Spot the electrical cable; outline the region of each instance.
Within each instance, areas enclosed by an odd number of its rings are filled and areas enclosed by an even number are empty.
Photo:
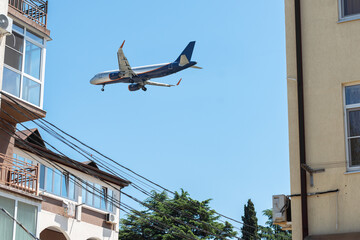
[[[146,194],[151,197],[151,194],[150,193],[146,193],[145,190],[140,190],[145,194]],[[31,131],[27,128],[21,123],[19,124],[21,125],[29,131]],[[61,153],[61,152],[51,145],[49,145],[57,151]],[[11,115],[7,114],[6,110],[5,113],[6,114],[10,117],[13,118]],[[215,229],[220,232],[221,230],[219,229]],[[139,190],[139,188],[135,186],[135,188]],[[209,225],[213,228],[214,228],[216,227]],[[45,141],[48,145],[49,143]],[[116,175],[116,173],[112,173],[115,175]],[[205,224],[209,224],[204,222],[203,222]],[[200,229],[199,231],[201,231]]]
[[[96,152],[106,158],[110,160],[121,167],[144,179],[153,184],[161,188],[166,191],[171,193],[174,194],[174,192],[170,191],[167,189],[159,185],[154,183],[155,182],[150,181],[146,178],[140,175],[125,167],[120,164],[109,158],[92,148],[83,143],[77,139],[73,137],[65,132],[58,128],[54,125],[44,120],[47,123],[51,125],[63,133],[85,146]],[[223,217],[236,222],[247,225],[241,222],[225,216],[216,212],[219,216]],[[21,107],[25,109],[25,108],[20,105],[12,99],[12,97],[8,95],[3,93],[5,95],[10,99],[16,104]],[[35,121],[32,120],[34,123],[38,125]],[[48,133],[52,135],[52,134],[48,132]],[[15,109],[18,111],[20,110]],[[141,192],[145,193],[144,191]],[[30,120],[31,120],[30,118],[28,117]],[[138,188],[137,188],[138,190],[140,189]],[[29,112],[27,109],[26,110]],[[32,114],[31,111],[30,113]],[[254,226],[249,226],[252,227]],[[42,118],[41,120],[43,120]]]
[[[144,193],[146,192],[141,191]]]
[[[165,213],[163,213],[156,209],[151,207],[147,204],[146,204],[139,200],[135,198],[130,195],[123,193],[124,194],[128,197],[132,199],[146,207],[151,208],[151,210],[158,212],[160,214],[165,215],[170,218],[171,218],[175,221],[176,221],[181,224],[185,225],[191,228],[194,228],[202,232],[209,234],[214,235],[220,239],[227,239],[222,237],[207,231],[207,230],[202,229],[192,225],[184,222],[173,217],[172,216]],[[63,168],[61,169],[69,174],[72,174],[66,170],[66,169]],[[101,192],[97,189],[93,187],[94,192],[95,191],[98,191],[101,195]],[[96,195],[101,198],[102,196],[100,195]],[[3,128],[0,129],[4,130]],[[90,187],[92,187],[91,184]],[[2,121],[1,118],[0,120]],[[121,204],[120,201],[119,203]],[[59,167],[58,165],[57,167]]]

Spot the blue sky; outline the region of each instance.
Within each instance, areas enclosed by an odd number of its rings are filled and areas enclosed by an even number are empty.
[[[217,1],[138,1],[74,1],[49,1],[48,25],[53,40],[47,44],[46,74],[44,108],[47,112],[47,120],[137,172],[172,190],[186,189],[193,198],[200,200],[213,199],[211,206],[221,213],[240,220],[243,213],[243,206],[250,197],[255,205],[260,224],[264,224],[265,220],[260,211],[271,207],[273,194],[289,194],[288,134],[287,111],[284,17],[283,0],[263,0],[255,1],[239,0]],[[182,78],[180,87],[168,88],[149,86],[148,91],[129,92],[126,84],[108,85],[102,93],[99,86],[90,85],[89,81],[96,73],[117,68],[116,51],[124,39],[124,52],[132,67],[144,65],[174,61],[189,41],[196,40],[193,58],[204,70],[190,69],[158,80],[173,84]],[[124,196],[123,201],[130,203]],[[132,190],[125,190],[136,195]]]

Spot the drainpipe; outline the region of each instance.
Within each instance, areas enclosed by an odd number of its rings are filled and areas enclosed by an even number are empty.
[[[304,103],[303,80],[303,73],[302,50],[301,22],[301,11],[300,0],[294,0],[295,6],[295,21],[296,43],[296,48],[297,70],[297,82],[298,104],[298,111],[299,133],[299,139],[300,161],[299,165],[300,171],[301,197],[302,224],[302,228],[303,240],[309,235],[308,228],[308,216],[307,195],[307,191],[306,172],[301,166],[302,164],[306,164],[305,138],[305,133],[304,110]]]

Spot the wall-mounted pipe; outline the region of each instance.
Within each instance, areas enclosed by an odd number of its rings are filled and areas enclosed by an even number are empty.
[[[302,47],[301,22],[301,9],[300,0],[294,0],[295,6],[295,21],[296,43],[296,49],[297,71],[297,82],[298,104],[298,112],[299,132],[299,136],[300,166],[300,173],[301,195],[302,228],[303,240],[307,237],[309,233],[308,228],[308,216],[307,195],[307,191],[306,172],[301,166],[302,164],[306,164],[305,138],[305,131],[304,108],[304,103],[303,80],[303,70]]]

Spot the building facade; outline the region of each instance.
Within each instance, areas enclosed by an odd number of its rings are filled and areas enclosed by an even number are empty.
[[[357,222],[360,218],[360,208],[356,208],[360,195],[359,187],[360,183],[360,64],[360,0],[285,0],[287,71],[290,160],[292,230],[294,239],[360,239],[360,226]]]
[[[37,129],[29,129],[25,131],[17,131],[17,124],[46,117],[43,107],[45,76],[46,48],[47,42],[51,40],[50,32],[47,28],[48,1],[40,0],[0,0],[0,20],[5,15],[9,21],[10,30],[2,34],[0,29],[0,179],[0,239],[9,240],[37,239],[48,240],[118,240],[118,234],[120,213],[119,209],[121,188],[128,186],[129,182],[99,169],[93,161],[82,163],[55,153],[49,150]]]

